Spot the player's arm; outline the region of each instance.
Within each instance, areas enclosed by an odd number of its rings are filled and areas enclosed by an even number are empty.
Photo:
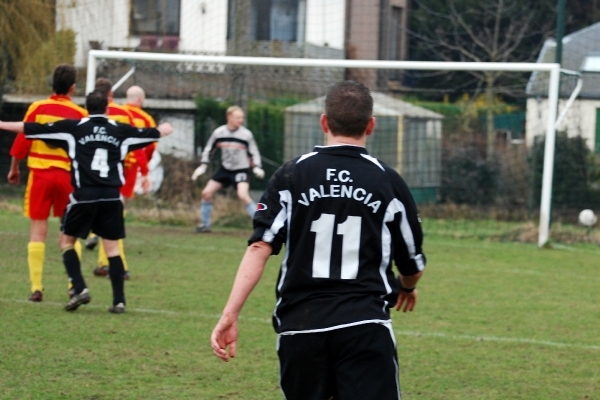
[[[399,280],[401,288],[396,306],[396,310],[411,311],[414,309],[417,299],[417,291],[416,287],[418,282],[421,278],[426,264],[426,258],[422,250],[423,235],[419,215],[413,198],[406,184],[395,172],[392,177],[392,181],[398,199],[403,206],[403,210],[397,213],[390,229],[393,238],[394,254],[395,263],[398,268],[400,273]]]
[[[204,164],[208,164],[210,161],[211,152],[212,152],[216,138],[216,134],[217,130],[215,130],[211,135],[208,140],[204,149],[201,156],[201,163]]]
[[[11,162],[9,172],[7,178],[8,182],[17,186],[20,182],[20,174],[19,165],[22,159],[24,159],[29,155],[31,148],[32,142],[26,139],[23,133],[19,132],[15,138],[10,150]]]
[[[0,121],[0,130],[4,130],[14,132],[20,132],[24,131],[24,122],[20,121],[18,122],[14,122]]]
[[[260,179],[264,178],[265,174],[262,168],[262,163],[260,153],[253,135],[249,141],[248,148],[248,152],[251,156],[253,167],[253,172],[256,177]]]
[[[141,182],[140,180],[142,190],[144,194],[148,192],[151,187],[151,182],[148,176],[149,170],[147,153],[146,153],[145,149],[151,145],[148,145],[143,148],[135,150],[134,149],[133,154],[137,163],[138,169],[141,175]]]
[[[236,354],[238,333],[237,322],[241,309],[252,291],[261,278],[263,272],[267,261],[272,252],[271,246],[263,241],[259,241],[249,245],[241,262],[228,300],[225,306],[221,316],[211,335],[211,345],[214,355],[227,362],[231,356],[232,359]]]
[[[169,135],[174,131],[170,123],[166,122],[160,125],[156,128],[136,128],[126,124],[121,123],[117,123],[120,129],[120,134],[126,138],[122,142],[122,149],[126,150],[126,152],[120,155],[123,160],[128,152],[143,148],[149,144],[157,141],[162,137]]]
[[[252,159],[252,164],[256,167],[262,168],[262,163],[260,153],[254,137],[252,136],[250,140],[248,142],[248,152],[250,155]]]
[[[17,185],[20,183],[20,175],[19,164],[21,160],[15,157],[11,157],[11,161],[9,171],[7,178],[8,182],[12,184]]]
[[[196,168],[192,174],[191,179],[195,181],[202,175],[206,172],[210,158],[211,152],[213,149],[214,143],[216,139],[216,129],[211,135],[202,153],[201,158],[201,165]]]

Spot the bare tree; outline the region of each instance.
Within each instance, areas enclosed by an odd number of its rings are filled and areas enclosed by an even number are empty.
[[[54,1],[48,0],[1,0],[0,5],[0,105],[8,80],[14,78],[21,58],[26,56],[35,44],[39,44],[48,39],[54,30]]]
[[[421,52],[430,56],[432,60],[475,62],[529,62],[534,61],[544,41],[553,31],[554,21],[552,9],[552,0],[462,0],[429,1],[413,0],[416,9],[412,16],[417,20],[411,33],[414,39],[413,45],[421,46]],[[494,152],[495,134],[493,122],[493,104],[497,94],[513,94],[514,85],[503,80],[507,73],[499,71],[468,71],[475,79],[475,93],[484,91],[487,102],[487,159],[493,158]]]

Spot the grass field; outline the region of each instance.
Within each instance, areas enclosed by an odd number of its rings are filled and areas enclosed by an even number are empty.
[[[86,250],[83,261],[84,274],[93,297],[91,303],[70,314],[61,309],[66,299],[66,278],[53,234],[48,242],[44,280],[44,303],[33,304],[26,301],[29,291],[26,257],[29,224],[14,205],[0,206],[0,399],[280,399],[274,334],[270,322],[279,257],[272,257],[264,277],[242,312],[238,357],[226,365],[211,354],[209,336],[228,295],[249,231],[221,230],[208,235],[193,235],[190,227],[167,227],[154,224],[129,223],[126,247],[132,278],[126,285],[128,307],[126,315],[109,315],[110,281],[92,276],[95,254]],[[416,311],[410,314],[394,313],[404,399],[600,399],[600,248],[594,245],[561,246],[551,250],[540,250],[534,245],[497,242],[426,235],[425,248],[429,263],[419,288],[420,298]],[[58,222],[51,222],[51,231],[58,231]]]

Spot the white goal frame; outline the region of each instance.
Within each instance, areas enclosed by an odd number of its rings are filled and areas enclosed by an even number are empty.
[[[483,62],[453,62],[407,61],[357,60],[333,59],[287,58],[197,55],[162,53],[135,52],[103,50],[90,50],[88,54],[88,60],[86,86],[86,94],[92,91],[95,84],[97,64],[97,59],[114,59],[148,61],[177,62],[192,62],[239,65],[312,67],[353,68],[420,70],[479,71],[538,72],[546,72],[550,74],[548,90],[548,112],[546,128],[546,134],[541,197],[538,245],[542,247],[548,242],[549,238],[551,198],[555,147],[556,124],[557,116],[560,73],[560,64],[554,63],[505,63]]]

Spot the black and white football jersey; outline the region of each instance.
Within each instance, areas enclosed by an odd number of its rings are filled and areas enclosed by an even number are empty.
[[[93,187],[119,187],[124,184],[123,167],[122,162],[129,151],[138,149],[158,140],[161,132],[154,128],[137,128],[110,120],[103,115],[93,115],[81,120],[63,120],[48,124],[25,123],[24,133],[28,139],[40,139],[51,145],[62,148],[66,151],[72,163],[72,183],[74,188]]]
[[[247,169],[251,166],[249,158],[250,157],[254,166],[261,167],[261,157],[255,140],[251,131],[243,126],[232,132],[228,129],[227,125],[222,125],[214,130],[207,142],[204,150],[201,156],[201,163],[210,163],[211,154],[216,148],[221,148],[221,163],[222,167],[230,171],[243,169]]]
[[[392,262],[403,275],[414,275],[425,268],[425,257],[422,251],[422,232],[416,206],[407,186],[398,173],[380,161],[368,155],[365,147],[342,145],[338,146],[318,146],[311,152],[284,164],[271,178],[258,206],[254,221],[254,231],[248,243],[263,241],[271,244],[275,255],[285,244],[285,251],[276,288],[277,302],[273,317],[274,329],[279,333],[314,332],[335,329],[365,323],[383,323],[390,320],[389,309],[395,305],[399,292],[399,284],[392,269]]]

